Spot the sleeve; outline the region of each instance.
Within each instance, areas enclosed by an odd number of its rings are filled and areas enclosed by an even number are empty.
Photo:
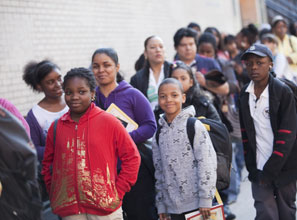
[[[216,109],[212,103],[210,101],[208,104],[206,115],[205,117],[211,119],[218,121],[221,121],[220,117]]]
[[[238,82],[237,81],[234,70],[230,63],[228,62],[226,62],[225,66],[223,68],[223,74],[226,76],[228,84],[229,84],[229,94],[233,94],[237,92],[239,92]]]
[[[288,71],[288,62],[286,58],[283,54],[279,53],[278,53],[275,58],[273,69],[276,74],[278,78],[285,78],[291,80],[292,80],[291,74]]]
[[[29,137],[30,137],[30,128],[28,124],[22,115],[19,111],[12,103],[5,99],[0,98],[0,105],[1,105],[15,116],[21,121]]]
[[[38,157],[38,161],[40,162],[42,161],[45,149],[45,138],[43,134],[41,132],[41,128],[37,126],[39,126],[39,125],[34,115],[33,114],[32,109],[28,114],[26,120],[30,128],[30,134],[32,141],[34,144],[37,151]]]
[[[113,138],[115,138],[116,149],[117,149],[119,159],[121,160],[121,170],[116,180],[116,186],[120,199],[124,199],[123,198],[126,192],[130,191],[131,188],[135,183],[137,179],[140,162],[140,157],[139,153],[135,144],[126,130],[120,122],[116,118],[114,124],[115,125]]]
[[[54,124],[53,122],[48,131],[48,134],[46,139],[46,143],[43,160],[42,163],[42,169],[41,174],[43,175],[45,184],[46,186],[47,192],[50,193],[51,183],[51,168],[53,164],[54,157],[54,153],[53,132],[54,132],[53,125]]]
[[[163,171],[161,155],[160,149],[156,142],[156,136],[154,136],[152,146],[153,157],[153,161],[155,169],[155,177],[156,181],[155,185],[156,193],[156,199],[155,197],[156,206],[158,210],[158,214],[165,213],[167,213],[166,207],[163,201],[164,200],[163,193],[164,188],[163,183]]]
[[[222,71],[222,70],[219,64],[215,59],[211,59],[213,63],[213,67],[208,70],[210,70],[215,69],[221,71]]]
[[[294,36],[290,35],[289,37],[290,45],[292,48],[292,52],[289,56],[292,60],[295,65],[297,65],[297,38]]]
[[[136,144],[141,143],[145,141],[153,136],[156,130],[156,124],[154,114],[148,101],[144,95],[139,91],[135,89],[134,98],[135,102],[133,104],[133,112],[135,116],[135,120],[139,127],[135,130],[131,132],[129,133]]]
[[[195,131],[194,144],[193,148],[195,157],[198,162],[198,181],[199,190],[198,188],[199,194],[199,206],[203,208],[208,208],[212,207],[212,200],[214,196],[216,188],[216,182],[217,176],[216,172],[217,168],[217,162],[216,153],[213,146],[208,132],[205,128],[200,121],[196,120],[195,125]]]
[[[263,172],[264,178],[269,180],[273,180],[277,177],[285,163],[292,150],[296,137],[296,128],[297,124],[296,111],[296,105],[294,95],[290,89],[286,87],[283,87],[282,97],[280,95],[280,102],[277,117],[281,117],[278,120],[278,129],[274,135],[274,142],[272,155],[270,157],[263,167]]]
[[[136,73],[135,75],[131,77],[130,82],[131,85],[135,88],[137,88],[137,82]]]

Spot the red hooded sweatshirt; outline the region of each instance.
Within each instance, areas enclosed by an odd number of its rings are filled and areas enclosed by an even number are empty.
[[[122,205],[122,199],[125,193],[129,191],[132,185],[136,182],[140,163],[140,156],[136,146],[128,133],[118,119],[97,107],[92,103],[87,111],[80,119],[78,123],[72,120],[69,112],[64,115],[59,119],[56,130],[56,140],[53,144],[53,123],[48,132],[44,156],[42,173],[50,198],[52,208],[54,213],[62,217],[78,214],[85,213],[102,216],[111,214]],[[117,174],[117,161],[118,158],[122,161],[120,174]]]

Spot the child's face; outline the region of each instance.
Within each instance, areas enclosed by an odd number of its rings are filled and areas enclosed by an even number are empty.
[[[159,89],[158,98],[159,104],[161,108],[165,113],[168,122],[172,122],[173,119],[181,112],[182,106],[186,99],[184,93],[183,95],[178,85],[169,83],[171,84],[166,84],[162,85]]]
[[[191,79],[187,71],[183,69],[179,68],[179,69],[174,70],[171,76],[171,77],[176,79],[180,81],[183,87],[184,92],[187,93],[187,92],[193,85],[193,79]]]
[[[272,61],[267,57],[261,57],[253,54],[249,54],[245,62],[247,71],[249,76],[251,80],[257,83],[262,82],[268,80],[269,74],[270,69],[273,65]]]
[[[235,42],[236,41],[232,42],[231,42],[227,44],[226,45],[226,50],[230,53],[236,52],[237,48],[237,46]]]
[[[75,77],[68,79],[65,85],[65,99],[66,103],[70,109],[71,115],[71,117],[76,117],[80,118],[86,111],[90,105],[92,98],[95,94],[95,91],[90,92],[90,88],[86,80],[86,79],[78,77]]]
[[[63,92],[62,87],[62,83],[61,74],[59,70],[57,69],[55,69],[45,76],[41,81],[39,85],[37,85],[37,87],[40,91],[44,92],[45,96],[52,98],[58,98],[62,96]]]
[[[198,53],[203,56],[211,58],[214,58],[215,56],[215,50],[212,45],[211,43],[203,43],[199,46],[198,51]]]

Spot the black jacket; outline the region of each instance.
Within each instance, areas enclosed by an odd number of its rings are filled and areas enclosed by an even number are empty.
[[[150,66],[146,65],[134,75],[132,77],[130,81],[130,84],[135,88],[139,90],[143,93],[145,97],[147,97],[147,93],[149,81],[149,67]],[[170,63],[166,61],[164,63],[164,78],[168,78],[169,74],[169,68],[171,63]]]
[[[183,108],[188,106],[193,105],[195,109],[196,113],[195,117],[203,116],[207,118],[219,121],[221,121],[220,117],[216,109],[212,103],[202,94],[201,95],[200,90],[198,86],[192,86],[188,91],[186,95],[186,101],[183,105]]]
[[[297,124],[296,109],[296,105],[293,94],[290,88],[279,80],[270,75],[269,80],[269,112],[271,125],[274,136],[273,149],[272,154],[264,166],[262,172],[257,170],[256,161],[256,133],[252,117],[251,117],[249,105],[249,93],[245,91],[248,85],[244,86],[240,94],[239,106],[240,110],[240,119],[246,166],[249,173],[249,179],[256,182],[260,180],[264,181],[268,183],[272,183],[276,186],[283,186],[297,179],[297,154],[296,131]]]

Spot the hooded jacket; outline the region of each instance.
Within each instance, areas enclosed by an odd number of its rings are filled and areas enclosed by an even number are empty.
[[[117,106],[124,112],[133,120],[138,124],[138,128],[130,133],[131,136],[135,143],[138,144],[143,142],[152,137],[156,130],[156,124],[153,112],[148,101],[142,93],[138,90],[132,87],[131,85],[124,81],[121,81],[115,89],[110,93],[108,97],[105,97],[100,91],[99,87],[97,87],[96,92],[96,105],[105,110],[113,103]]]
[[[159,140],[159,146],[155,137],[153,140],[153,159],[155,168],[156,188],[156,205],[158,209],[158,213],[166,213],[179,214],[196,209],[200,207],[206,208],[211,206],[216,187],[216,178],[217,160],[215,151],[208,133],[203,124],[197,119],[195,123],[195,131],[194,144],[192,148],[188,138],[186,127],[188,118],[195,116],[195,111],[193,106],[189,106],[180,112],[174,119],[170,125],[166,121],[164,117],[160,118],[159,123],[162,127],[160,131]]]
[[[62,217],[83,213],[86,213],[100,216],[109,214],[113,212],[121,206],[123,196],[131,187],[136,182],[140,161],[140,157],[135,144],[122,125],[115,117],[98,108],[92,103],[88,110],[80,119],[78,123],[72,120],[70,116],[70,111],[61,117],[58,122],[56,129],[56,135],[55,144],[53,141],[53,123],[49,130],[46,142],[46,147],[44,156],[42,172],[50,198],[52,208],[54,213]],[[122,169],[117,176],[117,157],[122,161]],[[50,168],[52,164],[52,175]]]

